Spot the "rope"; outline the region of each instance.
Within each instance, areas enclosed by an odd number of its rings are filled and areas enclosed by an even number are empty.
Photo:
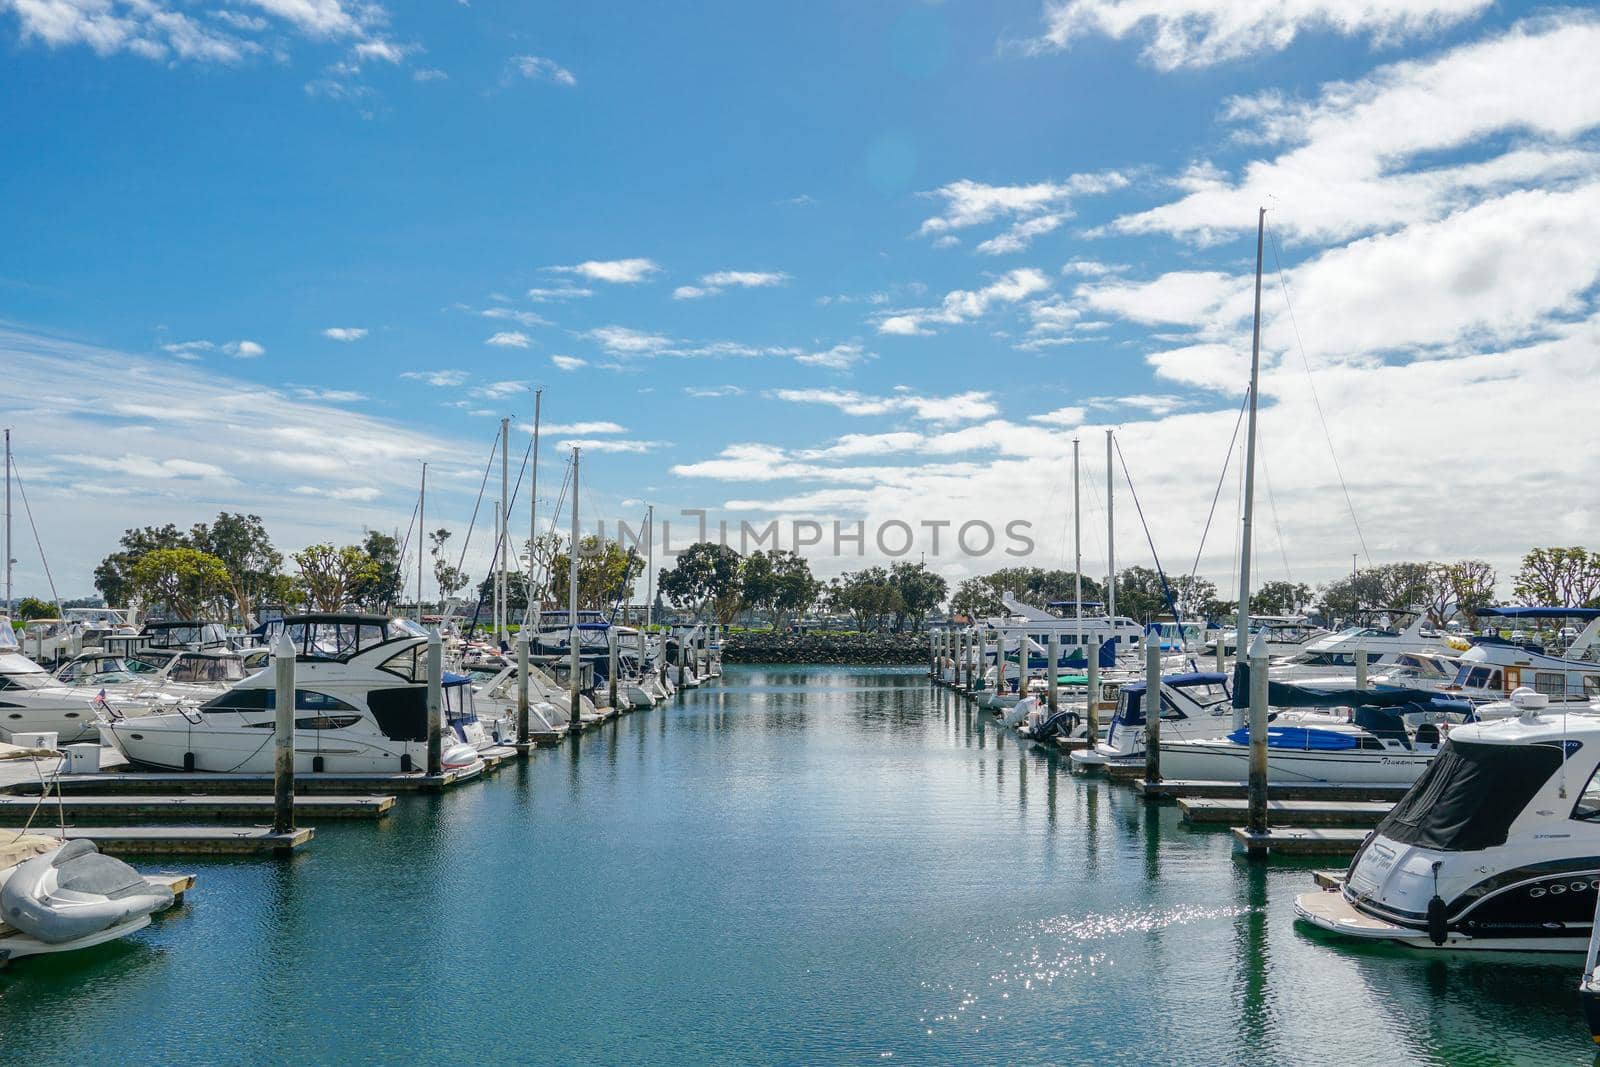
[[[1310,390],[1318,416],[1353,524],[1370,568],[1372,562],[1349,490],[1342,471],[1315,385],[1310,365],[1291,304],[1279,253],[1278,240],[1273,232],[1272,241],[1275,263],[1278,273],[1278,281],[1283,294],[1298,348],[1306,373]]]
[[[1120,447],[1120,440],[1116,440],[1115,450],[1143,529],[1145,533],[1162,587],[1164,599],[1181,631],[1183,619],[1179,611],[1159,559],[1150,531],[1143,515],[1142,508],[1128,470],[1125,458]]]
[[[1225,460],[1213,498],[1190,574],[1191,583],[1197,573],[1199,564],[1228,470],[1231,465],[1233,448],[1240,430],[1248,403],[1248,388],[1245,400],[1241,405],[1239,413],[1228,448],[1225,453]]]
[[[51,592],[52,599],[57,608],[59,618],[65,619],[65,609],[62,607],[36,525],[31,510],[20,473],[13,458],[11,466],[30,527]]]

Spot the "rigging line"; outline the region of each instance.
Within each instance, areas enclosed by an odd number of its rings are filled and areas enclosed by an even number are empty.
[[[1260,450],[1258,441],[1258,458],[1261,462],[1263,476],[1273,520],[1274,530],[1283,564],[1285,577],[1292,585],[1293,579],[1289,564],[1275,501],[1275,495],[1273,491],[1264,451]]]
[[[1140,502],[1119,443],[1114,439],[1116,453],[1143,529],[1145,533],[1162,587],[1165,600],[1177,624],[1181,627],[1183,617],[1177,606],[1158,556],[1149,527],[1145,520]]]
[[[1274,231],[1271,237],[1278,280],[1286,305],[1316,410],[1355,530],[1370,568],[1372,562],[1359,521],[1325,418],[1307,356],[1290,300],[1280,256],[1277,237]]]
[[[497,429],[484,473],[467,531],[464,538],[456,567],[459,571],[464,565],[465,557],[475,525],[490,472],[499,448],[500,435]]]
[[[13,457],[11,466],[12,474],[16,481],[20,497],[22,501],[46,577],[51,590],[52,600],[55,604],[60,618],[65,618],[65,611],[61,604],[34,519],[20,472]]]
[[[420,492],[414,504],[413,512],[408,523],[404,540],[400,543],[399,558],[399,569],[401,575],[409,575],[408,558],[409,542],[417,522],[417,516],[421,503],[421,497]],[[392,601],[385,603],[385,610],[388,611],[392,606]]]
[[[1247,409],[1249,397],[1247,387],[1245,399],[1242,403],[1229,445],[1225,452],[1225,460],[1210,507],[1190,575],[1191,583],[1197,573],[1199,564],[1227,474],[1231,465],[1233,450]]]

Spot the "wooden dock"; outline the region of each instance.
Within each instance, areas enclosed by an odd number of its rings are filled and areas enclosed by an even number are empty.
[[[34,828],[33,833],[70,840],[88,839],[102,852],[114,856],[158,854],[229,855],[272,853],[283,854],[305,845],[314,835],[314,829],[302,827],[286,833],[276,833],[266,826],[164,826],[160,827],[68,827],[64,832],[56,828]]]
[[[1268,783],[1269,800],[1287,800],[1345,802],[1379,802],[1396,803],[1409,789],[1410,785],[1344,785],[1314,782],[1300,783]],[[1133,782],[1134,790],[1148,797],[1167,799],[1196,798],[1227,799],[1247,799],[1248,788],[1245,782],[1228,782],[1165,780],[1155,783],[1145,782],[1141,771]]]
[[[155,794],[272,794],[274,777],[270,774],[228,774],[204,772],[107,772],[86,774],[65,774],[50,781],[65,794],[90,793],[98,795]],[[450,770],[438,776],[429,776],[422,772],[398,773],[306,773],[295,775],[296,795],[360,794],[385,795],[400,792],[436,791],[479,777],[481,768]],[[40,782],[36,780],[12,782],[7,791],[15,794],[34,795],[40,791]]]
[[[1271,828],[1263,835],[1252,835],[1245,827],[1233,827],[1231,831],[1238,847],[1252,851],[1262,851],[1285,856],[1312,856],[1353,855],[1369,835],[1369,831],[1357,828],[1327,828],[1293,827]]]
[[[1268,823],[1275,827],[1334,827],[1370,829],[1378,824],[1392,808],[1392,803],[1379,801],[1274,800],[1268,800]],[[1246,819],[1248,812],[1248,800],[1194,798],[1178,800],[1178,806],[1185,822],[1196,825],[1235,826]]]
[[[269,821],[274,813],[274,798],[270,796],[235,795],[219,796],[183,795],[74,795],[51,797],[41,802],[37,796],[0,796],[0,826],[22,826],[31,819],[36,824],[52,824],[63,816],[69,822],[139,819],[169,820],[173,819]],[[394,807],[395,797],[391,796],[320,796],[296,797],[295,820],[317,821],[325,819],[374,819],[384,816]]]
[[[1317,870],[1312,872],[1313,881],[1320,888],[1327,890],[1336,890],[1341,888],[1344,884],[1347,868]]]

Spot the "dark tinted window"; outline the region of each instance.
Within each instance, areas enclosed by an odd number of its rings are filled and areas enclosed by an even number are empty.
[[[203,704],[202,710],[241,712],[274,710],[276,706],[276,693],[274,689],[253,688],[231,690]],[[296,711],[356,711],[353,706],[339,699],[323,693],[296,689]]]
[[[1502,745],[1448,740],[1416,783],[1381,823],[1376,832],[1401,843],[1447,851],[1471,851],[1504,844],[1510,825],[1562,762],[1560,744]],[[1573,741],[1568,746],[1574,751],[1580,743]]]

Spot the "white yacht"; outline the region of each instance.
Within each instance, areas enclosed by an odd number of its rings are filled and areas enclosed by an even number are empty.
[[[1583,952],[1590,936],[1600,885],[1600,716],[1534,708],[1513,719],[1455,727],[1437,758],[1358,851],[1339,890],[1307,893],[1296,900],[1297,917],[1313,926],[1355,940],[1397,942],[1418,948]]]
[[[1553,618],[1584,621],[1585,625],[1559,657],[1536,643],[1510,640],[1494,635],[1472,635],[1470,648],[1458,654],[1460,665],[1454,683],[1444,691],[1475,701],[1504,701],[1519,687],[1529,687],[1557,703],[1570,701],[1581,705],[1600,698],[1600,608],[1496,607],[1478,610],[1479,617],[1503,619]]]
[[[62,685],[41,667],[22,653],[9,620],[0,615],[0,739],[8,740],[12,734],[22,732],[56,732],[59,744],[94,740],[97,736],[95,693]]]
[[[1161,731],[1164,760],[1167,740],[1214,738],[1230,732],[1233,714],[1228,674],[1216,672],[1190,672],[1163,676],[1161,682]],[[1106,738],[1093,747],[1069,753],[1072,766],[1085,769],[1116,763],[1141,762],[1145,759],[1146,738],[1145,681],[1131,681],[1121,685]]]
[[[1410,653],[1423,654],[1439,652],[1446,647],[1447,636],[1428,627],[1423,613],[1394,611],[1385,613],[1392,618],[1410,616],[1410,622],[1402,628],[1379,624],[1359,624],[1315,638],[1294,654],[1274,661],[1272,667],[1273,678],[1310,682],[1315,679],[1352,678],[1358,655],[1365,652],[1369,669],[1383,670],[1394,664],[1401,655]]]
[[[356,773],[422,770],[427,761],[426,664],[427,631],[409,621],[379,616],[334,613],[297,616],[286,620],[285,632],[297,648],[295,765],[297,773],[322,771]],[[274,764],[275,672],[265,669],[205,703],[149,715],[103,715],[101,728],[129,760],[156,769],[243,773],[270,773]],[[443,754],[445,767],[460,769],[482,766],[475,748],[446,733]]]

